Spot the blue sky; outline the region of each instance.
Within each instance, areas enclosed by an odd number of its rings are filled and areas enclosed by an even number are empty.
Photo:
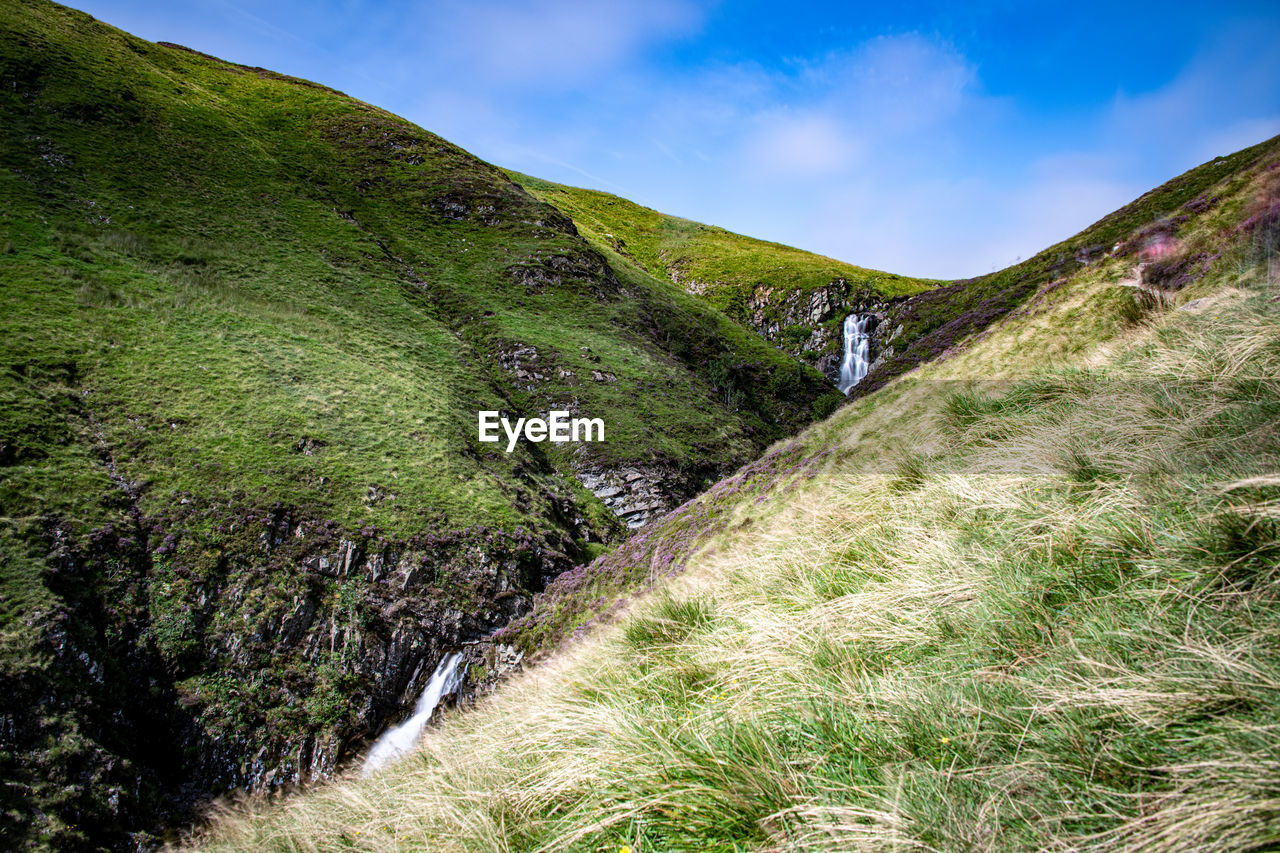
[[[893,272],[949,278],[985,273],[1061,240],[1145,191],[1199,163],[1280,133],[1280,2],[1165,2],[1157,4],[895,2],[874,4],[687,0],[391,0],[387,1],[79,0],[72,5],[144,38],[177,42],[228,59],[313,79],[400,114],[497,164],[553,180],[615,192],[656,209]]]

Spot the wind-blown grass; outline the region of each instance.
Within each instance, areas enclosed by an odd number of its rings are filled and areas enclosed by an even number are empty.
[[[960,393],[934,391],[928,450],[837,458],[821,479],[781,495],[692,561],[687,572],[616,623],[513,681],[478,709],[455,715],[425,738],[420,752],[374,779],[341,781],[280,802],[252,800],[234,806],[200,844],[208,850],[1095,850],[1257,850],[1280,844],[1280,647],[1280,430],[1280,307],[1273,287],[1255,278],[1215,295],[1211,311],[1161,313],[1082,367]],[[853,407],[842,414],[845,434],[860,415]]]

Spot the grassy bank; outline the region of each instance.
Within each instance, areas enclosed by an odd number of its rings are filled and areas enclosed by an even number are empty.
[[[821,475],[736,507],[724,532],[691,558],[686,572],[553,660],[517,679],[476,711],[455,716],[425,737],[421,752],[371,780],[346,780],[282,802],[252,801],[233,808],[198,845],[207,850],[584,850],[972,849],[1257,850],[1280,844],[1280,729],[1273,711],[1280,699],[1280,540],[1280,300],[1273,233],[1261,241],[1242,241],[1178,302],[1136,311],[1119,298],[1120,259],[1074,280],[958,355],[843,410],[799,439],[802,447],[831,449]],[[1062,328],[1078,331],[1067,352]]]

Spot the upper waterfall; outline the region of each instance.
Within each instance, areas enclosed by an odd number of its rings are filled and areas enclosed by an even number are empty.
[[[870,367],[869,353],[871,314],[861,315],[855,313],[847,316],[843,325],[844,351],[837,388],[843,393],[847,394],[851,388],[865,377]]]

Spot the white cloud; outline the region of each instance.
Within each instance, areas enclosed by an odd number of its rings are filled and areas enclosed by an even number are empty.
[[[1228,154],[1266,139],[1280,130],[1280,52],[1274,48],[1280,41],[1280,26],[1270,21],[1230,26],[1196,55],[1176,77],[1153,91],[1135,94],[1119,93],[1110,107],[1100,131],[1103,145],[1117,150],[1140,151],[1157,161],[1165,170],[1174,174],[1217,156]]]
[[[1047,133],[1025,106],[983,91],[977,69],[949,46],[914,35],[876,39],[854,51],[796,64],[789,72],[739,68],[736,77],[717,72],[720,127],[710,129],[686,120],[682,146],[721,151],[720,161],[700,172],[697,189],[644,182],[645,204],[872,267],[931,277],[963,277],[989,272],[1071,236],[1161,182],[1208,159],[1258,142],[1280,131],[1280,53],[1261,48],[1280,39],[1274,27],[1258,27],[1244,40],[1237,31],[1224,35],[1163,86],[1074,114],[1071,121]],[[731,171],[735,151],[748,168]]]
[[[861,143],[849,136],[835,119],[820,114],[792,115],[784,111],[760,117],[760,126],[745,143],[745,158],[748,169],[770,175],[809,177],[847,171],[857,159]]]
[[[962,113],[977,121],[984,120],[993,101],[975,92],[975,70],[947,46],[909,35],[875,40],[861,48],[770,69],[754,64],[709,67],[678,81],[642,81],[635,90],[614,93],[610,100],[629,105],[630,114],[591,112],[597,126],[608,124],[611,139],[605,143],[594,129],[577,137],[581,156],[592,157],[595,145],[621,152],[614,158],[649,175],[642,161],[658,155],[695,173],[675,176],[673,183],[699,182],[705,200],[723,199],[735,194],[734,185],[756,186],[760,202],[770,205],[783,184],[794,182],[815,192],[862,169],[879,170],[887,159],[897,159],[904,139],[930,132],[929,145],[947,145],[946,124]],[[641,148],[626,143],[631,138],[663,141]],[[640,194],[651,188],[647,181],[632,191]],[[660,189],[667,181],[659,174],[652,177]],[[810,209],[823,203],[820,195],[812,198]]]
[[[1225,156],[1280,134],[1280,109],[1273,115],[1261,118],[1248,118],[1232,122],[1220,128],[1211,130],[1198,139],[1191,149],[1193,153],[1191,159],[1195,162],[1203,162],[1219,156]]]
[[[418,42],[428,65],[448,73],[454,82],[468,89],[480,82],[546,91],[595,84],[598,73],[625,65],[644,45],[694,30],[701,19],[697,7],[685,0],[612,0],[606,3],[584,3],[577,0],[503,0],[482,3],[445,0],[427,3],[402,23],[405,36]]]
[[[1046,173],[1024,181],[997,182],[985,176],[933,178],[884,186],[873,181],[833,188],[824,205],[795,230],[795,237],[815,250],[859,264],[906,274],[940,278],[966,277],[992,271],[1026,257],[1088,226],[1101,214],[1129,202],[1139,191],[1123,183],[1090,176]]]
[[[972,100],[977,79],[976,70],[949,45],[912,34],[897,36],[880,36],[849,53],[829,55],[816,64],[808,66],[798,82],[807,90],[819,92],[826,108],[844,116],[849,120],[871,125],[878,134],[895,135],[914,132],[946,122],[966,107]]]

